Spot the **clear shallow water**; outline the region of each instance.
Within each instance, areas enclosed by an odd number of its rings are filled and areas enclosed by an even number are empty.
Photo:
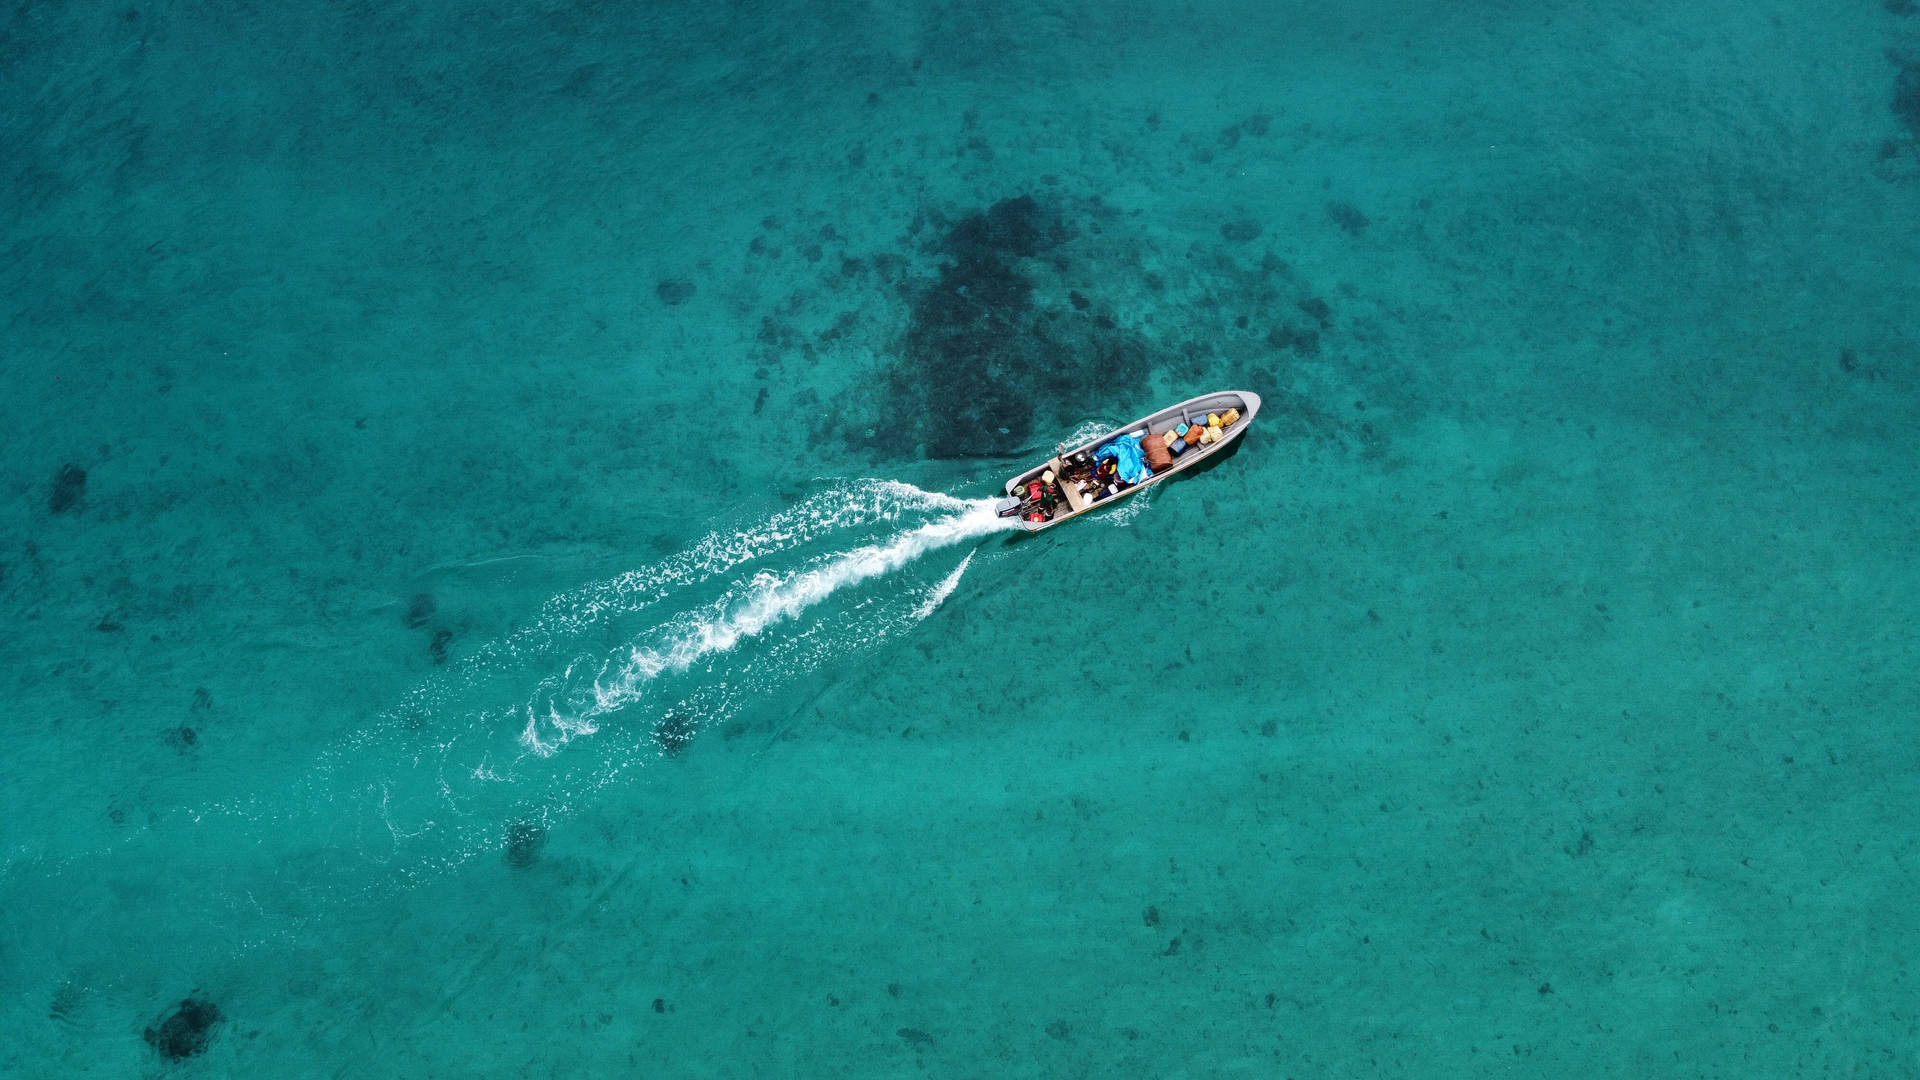
[[[1915,124],[1904,104],[1920,23],[1902,11],[1616,5],[1595,9],[889,7],[395,9],[27,6],[4,16],[5,471],[0,587],[12,710],[0,832],[0,1071],[21,1075],[903,1075],[1461,1074],[1808,1075],[1917,1069],[1910,998],[1914,651]],[[1260,391],[1268,409],[1232,460],[1071,528],[1010,542],[983,506],[1003,477],[1058,439],[1229,385]]]
[[[688,751],[696,738],[784,720],[810,676],[847,667],[933,614],[955,589],[980,540],[1009,530],[989,499],[961,500],[890,480],[834,482],[747,527],[714,532],[671,558],[550,598],[527,623],[471,649],[410,687],[393,708],[358,725],[319,752],[297,784],[159,812],[99,851],[54,853],[23,834],[13,861],[53,877],[86,879],[142,857],[164,859],[180,844],[216,851],[296,845],[248,860],[266,863],[255,880],[217,859],[188,881],[157,883],[196,894],[190,903],[221,907],[210,928],[245,948],[256,947],[341,903],[371,902],[457,871],[472,858],[505,853],[508,864],[524,869],[538,859],[548,833],[608,788]],[[313,860],[297,908],[264,907],[254,892],[285,884],[277,860]],[[957,545],[968,549],[958,564],[937,574],[913,564]],[[176,747],[198,750],[184,726],[169,733]],[[147,915],[125,910],[128,926],[136,938]],[[42,874],[21,874],[14,880],[31,888]],[[406,617],[414,622],[422,605],[416,593]]]

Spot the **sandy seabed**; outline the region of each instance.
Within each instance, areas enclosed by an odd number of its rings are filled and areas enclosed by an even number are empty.
[[[21,1075],[363,1076],[1908,1076],[1920,1071],[1910,960],[1916,945],[1916,401],[1920,393],[1920,18],[1893,0],[1849,5],[1104,4],[487,6],[17,5],[0,19],[3,370],[0,601],[11,723],[0,794],[0,1072]],[[1231,460],[1110,514],[1014,543],[995,533],[926,545],[878,578],[833,577],[835,559],[953,517],[1065,431],[1228,386],[1262,393],[1267,407]],[[833,586],[763,626],[740,615],[799,574]],[[941,437],[974,428],[978,452],[940,457]]]

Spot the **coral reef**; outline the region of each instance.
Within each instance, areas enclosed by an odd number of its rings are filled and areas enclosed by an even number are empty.
[[[1370,219],[1359,209],[1351,203],[1343,201],[1328,202],[1325,208],[1330,220],[1349,235],[1358,236],[1371,224]]]
[[[1054,206],[1024,194],[948,223],[940,214],[927,215],[933,224],[946,226],[928,245],[941,262],[934,277],[908,282],[909,321],[894,361],[879,376],[877,401],[865,403],[871,423],[850,422],[843,433],[851,441],[890,456],[947,458],[1000,457],[1031,438],[1041,411],[1051,421],[1060,405],[1083,411],[1089,401],[1136,398],[1143,388],[1149,368],[1149,343],[1105,314],[1080,290],[1067,291],[1067,304],[1036,305],[1033,272],[1042,266],[1056,276],[1072,262],[1059,250],[1077,235]]]
[[[55,476],[48,500],[49,510],[55,514],[65,513],[77,506],[85,493],[88,477],[85,469],[68,462],[62,466]]]
[[[1920,138],[1920,62],[1896,56],[1889,57],[1899,69],[1896,77],[1894,94],[1890,106],[1892,112],[1914,137]]]
[[[656,296],[667,306],[679,306],[693,298],[697,290],[692,282],[683,278],[669,278],[659,282],[656,287]]]
[[[410,629],[420,629],[426,626],[436,612],[438,606],[432,593],[420,592],[411,597],[404,615],[405,625]]]
[[[1221,237],[1230,243],[1238,244],[1249,242],[1261,236],[1264,229],[1258,221],[1249,218],[1236,220],[1221,225],[1219,230]]]
[[[222,1018],[220,1008],[196,993],[184,999],[154,1027],[147,1027],[143,1033],[145,1040],[159,1052],[162,1058],[170,1062],[177,1062],[202,1053],[207,1049],[215,1027]]]
[[[661,718],[653,729],[653,737],[664,753],[670,757],[679,755],[693,738],[698,728],[697,718],[692,712],[679,708],[670,708]]]
[[[508,826],[503,859],[509,867],[517,870],[529,868],[539,861],[546,843],[548,832],[544,824],[534,821],[518,821]]]

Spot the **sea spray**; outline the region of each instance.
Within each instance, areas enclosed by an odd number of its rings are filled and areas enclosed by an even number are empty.
[[[915,567],[921,557],[1009,528],[985,500],[961,500],[898,483],[837,483],[746,528],[714,531],[678,556],[551,598],[524,625],[437,668],[390,710],[361,724],[322,753],[302,783],[155,814],[108,849],[12,863],[0,877],[0,905],[71,912],[20,947],[16,960],[85,986],[112,986],[125,966],[117,950],[129,941],[148,941],[162,965],[204,968],[213,956],[308,940],[318,921],[355,917],[365,906],[487,856],[506,874],[537,866],[544,839],[613,785],[699,745],[706,732],[733,721],[783,725],[855,658],[927,619],[986,551],[971,552],[938,577]],[[191,912],[151,926],[149,911]]]
[[[660,602],[681,597],[743,565],[770,558],[842,534],[920,514],[961,514],[970,504],[965,500],[891,480],[834,481],[796,504],[744,528],[714,531],[670,558],[552,597],[529,623],[472,651],[462,662],[414,687],[387,719],[414,728],[421,718],[509,671],[546,661],[568,662],[567,651],[581,637],[642,613]],[[378,723],[360,731],[361,736],[378,734],[385,726]]]
[[[666,643],[636,646],[610,680],[593,682],[593,706],[561,731],[623,708],[641,696],[648,684],[665,672],[683,673],[705,657],[734,650],[742,640],[759,636],[767,627],[795,618],[836,593],[897,570],[926,553],[1011,528],[995,514],[992,501],[983,501],[962,513],[924,524],[883,544],[871,544],[831,558],[810,569],[784,574],[764,570],[721,604],[719,617],[695,617],[672,630]],[[539,753],[553,752],[531,727],[522,743]]]
[[[919,606],[914,609],[913,615],[916,620],[926,619],[953,593],[974,557],[974,553],[970,551],[955,568],[933,588]]]
[[[484,858],[502,873],[538,868],[547,838],[617,785],[698,746],[715,727],[732,723],[781,730],[860,656],[926,620],[988,550],[969,552],[943,574],[916,566],[925,554],[968,544],[1013,524],[996,517],[989,500],[965,500],[876,480],[835,484],[749,527],[714,531],[684,553],[547,600],[527,624],[451,660],[396,703],[325,750],[299,784],[158,812],[109,848],[13,861],[0,876],[0,906],[62,912],[16,948],[11,961],[81,986],[147,995],[124,983],[126,942],[147,942],[158,966],[205,971],[216,957],[309,942],[322,923],[362,918],[369,907]],[[638,783],[630,799],[650,798]]]
[[[839,484],[749,529],[711,534],[680,556],[550,600],[534,623],[477,650],[446,676],[429,680],[372,730],[356,738],[324,768],[329,790],[353,786],[355,776],[376,775],[363,790],[379,809],[375,827],[359,831],[367,854],[405,875],[436,873],[502,845],[509,822],[563,816],[621,777],[677,752],[704,730],[779,701],[787,689],[928,617],[959,579],[895,590],[871,588],[931,553],[1013,528],[994,513],[992,500],[963,500],[892,481]],[[662,717],[673,716],[670,746],[655,737]]]

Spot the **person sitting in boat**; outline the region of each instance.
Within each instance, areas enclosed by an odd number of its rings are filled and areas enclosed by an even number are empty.
[[[1026,510],[1025,519],[1029,521],[1049,521],[1053,516],[1057,505],[1061,498],[1061,492],[1055,481],[1055,474],[1048,469],[1040,480],[1030,481],[1027,486],[1027,498],[1024,504]]]
[[[1110,455],[1097,458],[1094,473],[1094,486],[1098,497],[1115,494],[1127,485],[1118,475],[1118,460]]]
[[[1095,451],[1096,469],[1095,477],[1097,488],[1109,496],[1147,479],[1152,475],[1137,436],[1126,433],[1101,446]]]

